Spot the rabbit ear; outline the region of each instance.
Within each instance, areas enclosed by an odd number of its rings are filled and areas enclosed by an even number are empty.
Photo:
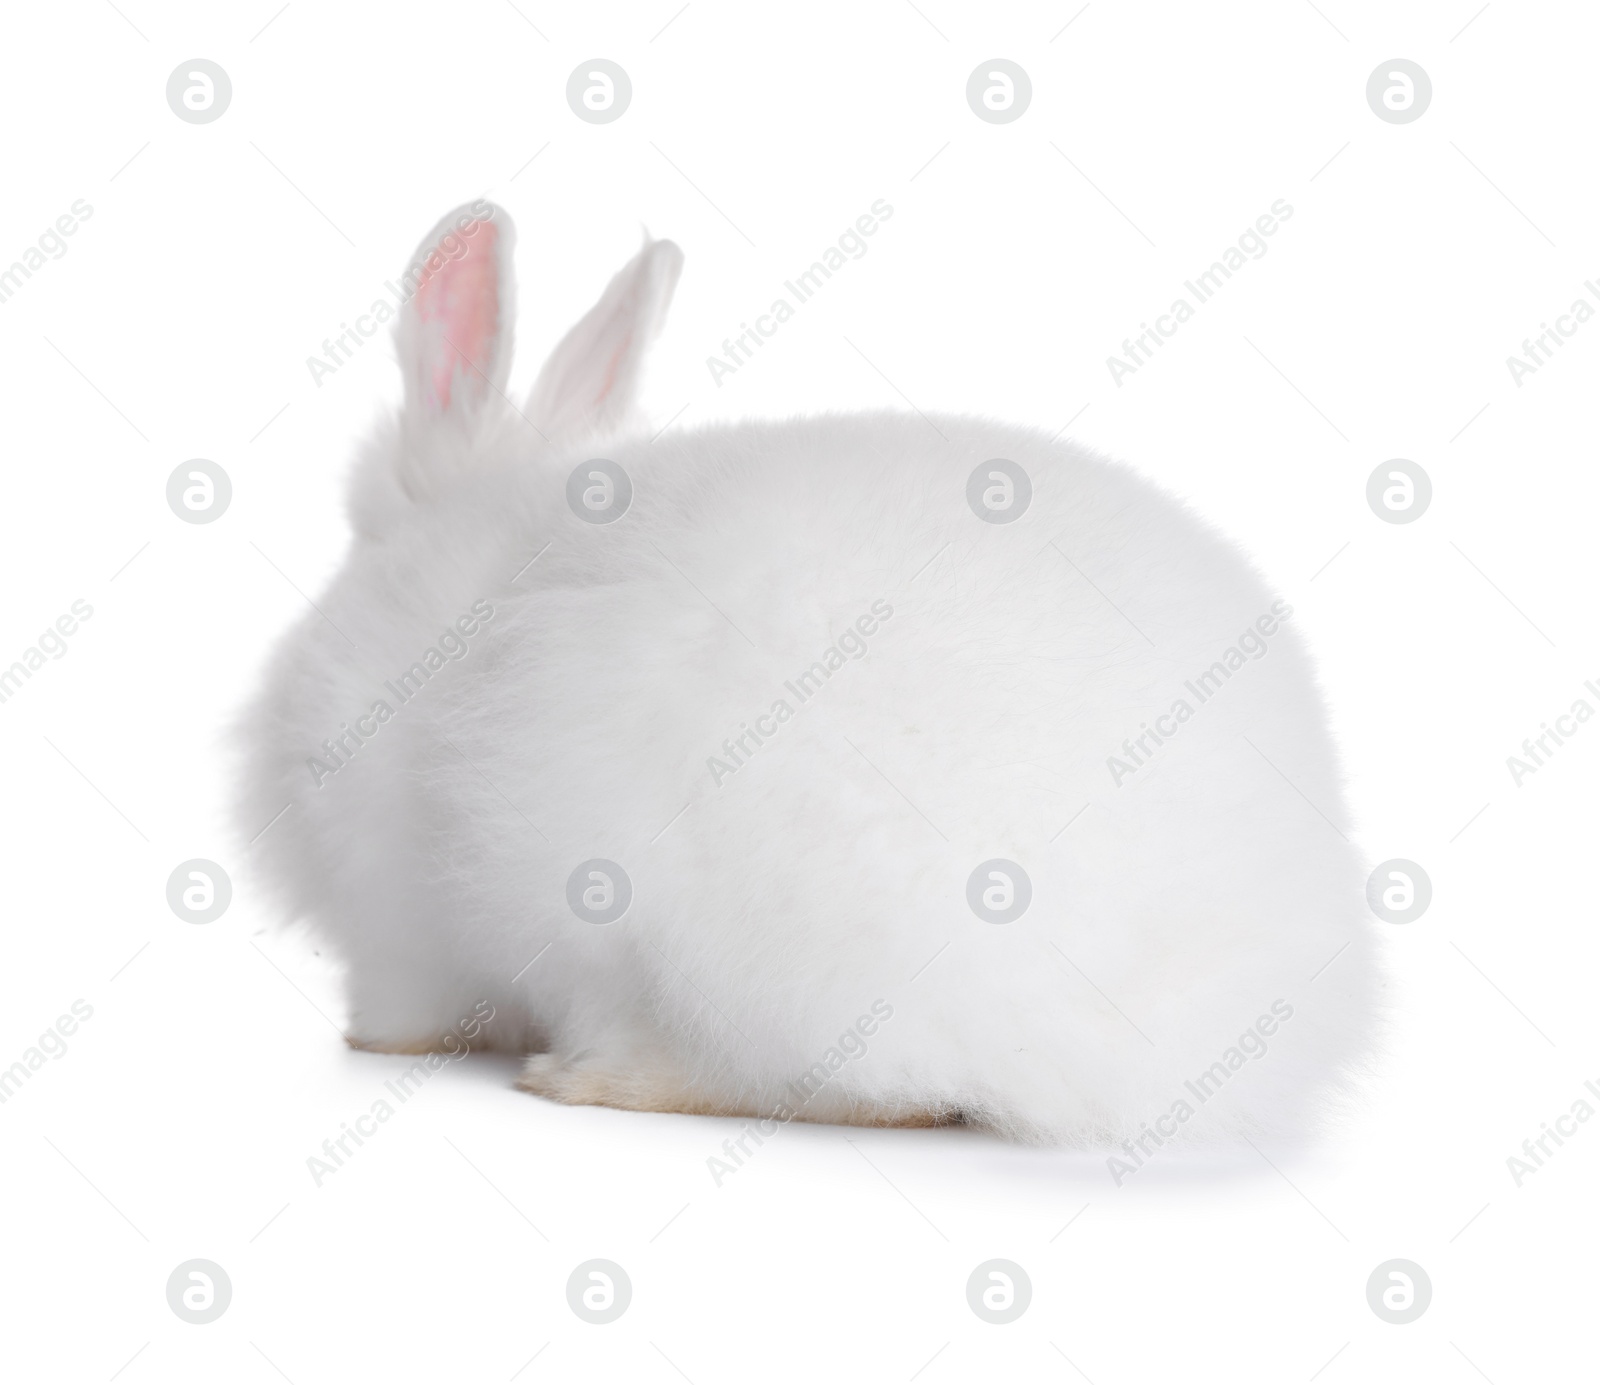
[[[421,242],[398,286],[406,300],[396,332],[409,418],[426,419],[447,415],[466,417],[476,412],[490,392],[503,393],[511,354],[514,226],[504,211],[483,198],[449,212]]]
[[[635,401],[648,348],[662,326],[683,265],[683,254],[673,242],[648,240],[636,256],[615,275],[595,306],[560,342],[541,371],[530,400],[530,414],[541,430],[553,437],[608,433],[625,421]]]

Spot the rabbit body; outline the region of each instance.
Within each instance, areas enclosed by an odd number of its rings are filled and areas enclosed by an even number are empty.
[[[493,1044],[529,1054],[525,1085],[550,1097],[630,1107],[891,1124],[963,1119],[1018,1139],[1085,1144],[1301,1129],[1366,1051],[1376,989],[1362,883],[1323,705],[1292,615],[1228,542],[1126,468],[1030,431],[966,418],[871,414],[628,435],[625,401],[593,387],[629,385],[677,276],[676,250],[652,243],[557,351],[525,413],[426,356],[427,295],[399,331],[409,401],[363,456],[352,487],[353,549],[330,589],[281,646],[245,731],[249,754],[238,819],[252,833],[290,804],[254,846],[267,878],[346,962],[352,1043],[421,1051],[490,1001]],[[504,378],[510,227],[495,209],[499,327],[465,351],[488,382]],[[985,522],[981,494],[1013,477],[1032,490],[1010,522]],[[469,280],[444,302],[450,350],[471,337]],[[604,523],[583,507],[622,485],[632,498]],[[481,242],[440,276],[485,259]]]

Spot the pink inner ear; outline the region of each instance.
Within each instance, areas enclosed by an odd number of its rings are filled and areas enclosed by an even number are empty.
[[[454,235],[467,250],[452,259],[447,251],[436,246],[413,302],[423,330],[425,385],[430,405],[442,412],[450,407],[453,383],[458,375],[464,378],[469,398],[481,398],[487,390],[499,320],[498,226],[491,221],[477,221]]]

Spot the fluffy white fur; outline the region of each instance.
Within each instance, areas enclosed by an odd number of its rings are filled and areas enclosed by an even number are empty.
[[[351,1042],[389,1050],[423,1050],[490,1000],[495,1045],[529,1054],[527,1086],[566,1101],[872,1123],[922,1124],[957,1116],[1015,1138],[1091,1145],[1159,1129],[1221,1136],[1300,1129],[1363,1054],[1374,1004],[1372,943],[1326,714],[1292,618],[1203,705],[1187,690],[1276,600],[1235,548],[1130,470],[1030,430],[966,418],[868,414],[628,436],[629,405],[682,263],[675,246],[651,242],[557,350],[521,411],[494,390],[461,389],[442,413],[419,398],[429,334],[400,327],[407,404],[364,452],[352,484],[353,545],[341,574],[281,645],[244,731],[249,753],[238,818],[247,837],[292,803],[254,847],[268,880],[347,964]],[[995,857],[1020,861],[1033,881],[1032,906],[1013,924],[980,922],[965,900],[973,867]],[[632,478],[632,508],[615,524],[583,524],[565,501],[568,473],[601,455]],[[1033,478],[1032,507],[1014,524],[979,523],[965,497],[976,464],[1010,458]],[[567,876],[590,857],[622,863],[635,891],[625,917],[600,927],[567,907]],[[494,613],[404,706],[386,688],[478,602]],[[878,601],[894,611],[807,703],[785,688]],[[719,784],[708,760],[781,697],[796,713]],[[1195,713],[1117,787],[1107,761],[1182,698]],[[310,759],[381,699],[394,715],[318,785]],[[860,1044],[839,1039],[878,1000],[894,1013]],[[1293,1014],[1258,1044],[1239,1041],[1280,1000]],[[1227,1076],[1204,1102],[1189,1085],[1218,1062]],[[511,324],[509,267],[499,278],[501,332]],[[498,255],[510,256],[510,223],[497,208]],[[504,355],[478,372],[504,379]]]

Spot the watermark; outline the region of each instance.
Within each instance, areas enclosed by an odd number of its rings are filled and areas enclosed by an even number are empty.
[[[207,459],[192,459],[178,465],[169,475],[166,485],[166,496],[169,507],[179,519],[192,524],[206,524],[219,519],[229,506],[232,496],[231,478],[220,465]]]
[[[382,285],[394,300],[393,306],[380,298],[374,298],[366,311],[356,315],[354,326],[345,320],[340,323],[340,332],[322,341],[322,356],[307,356],[306,365],[314,383],[320,389],[325,377],[332,375],[351,360],[363,345],[378,334],[416,294],[425,282],[448,261],[459,261],[469,252],[471,239],[481,227],[491,221],[494,209],[485,199],[479,198],[457,217],[452,229],[447,231],[435,246],[412,262],[401,276],[398,284],[388,279]]]
[[[65,1056],[68,1050],[67,1040],[75,1035],[81,1023],[87,1022],[94,1014],[93,1006],[81,998],[71,1003],[70,1013],[62,1015],[37,1038],[9,1068],[0,1069],[0,1105],[12,1099],[31,1078],[51,1060]]]
[[[1575,335],[1579,327],[1596,315],[1596,310],[1586,299],[1575,299],[1567,312],[1557,315],[1554,328],[1548,322],[1541,322],[1541,333],[1522,342],[1523,357],[1507,356],[1506,365],[1516,387],[1521,388],[1525,377],[1532,375],[1553,358],[1556,350],[1565,346],[1567,339]],[[1600,302],[1600,286],[1592,280],[1585,280],[1583,287]]]
[[[579,119],[591,124],[607,124],[619,119],[631,104],[632,86],[630,77],[620,65],[610,60],[597,58],[583,62],[573,69],[566,84],[566,97],[569,107]]]
[[[1006,924],[1016,921],[1026,912],[1032,897],[1031,880],[1024,868],[1015,862],[1001,857],[982,862],[970,875],[966,887],[966,898],[973,913],[982,921],[995,924]]]
[[[894,1016],[894,1007],[888,1002],[879,998],[847,1029],[804,1074],[787,1084],[787,1092],[795,1101],[782,1100],[776,1103],[769,1117],[745,1124],[740,1137],[723,1141],[722,1154],[727,1157],[709,1156],[706,1163],[715,1186],[720,1188],[726,1178],[743,1168],[757,1149],[791,1121],[851,1062],[864,1057],[868,1050],[867,1040],[876,1035],[881,1024],[888,1022]],[[755,1149],[748,1148],[750,1140],[755,1141]]]
[[[171,73],[166,84],[166,97],[169,107],[179,119],[192,124],[212,123],[223,115],[231,103],[232,89],[231,78],[220,65],[208,59],[196,58],[180,63]]]
[[[1379,864],[1371,873],[1366,884],[1366,897],[1372,913],[1383,921],[1394,924],[1408,924],[1418,920],[1430,905],[1432,893],[1431,878],[1420,865],[1404,858],[1395,858]]]
[[[1033,492],[1030,477],[1022,467],[1009,459],[995,458],[980,464],[969,476],[966,489],[967,501],[974,514],[986,524],[1008,524],[1020,518],[1029,508]]]
[[[602,926],[617,921],[625,914],[631,903],[633,892],[631,880],[626,871],[615,862],[600,857],[580,863],[571,873],[566,884],[566,898],[573,913],[585,922]]]
[[[325,1179],[342,1170],[359,1149],[396,1115],[398,1106],[404,1106],[449,1062],[462,1060],[470,1050],[472,1042],[494,1018],[495,1010],[490,1002],[479,1000],[470,1015],[440,1037],[440,1051],[432,1051],[419,1057],[396,1078],[386,1079],[383,1085],[386,1092],[394,1098],[393,1104],[385,1097],[376,1098],[368,1110],[341,1124],[341,1133],[323,1141],[319,1155],[307,1156],[306,1165],[316,1187],[321,1188]]]
[[[1410,60],[1396,58],[1379,64],[1370,75],[1366,87],[1366,99],[1372,112],[1388,124],[1404,124],[1415,121],[1424,114],[1431,102],[1431,79],[1421,66]]]
[[[232,1294],[231,1279],[219,1264],[205,1259],[193,1259],[176,1266],[166,1284],[166,1297],[173,1312],[183,1321],[196,1325],[208,1324],[221,1317],[230,1305]]]
[[[0,669],[0,703],[8,702],[35,673],[45,667],[47,661],[59,661],[70,650],[66,640],[78,632],[79,624],[93,617],[94,609],[83,598],[72,601],[69,612],[61,614],[8,668]]]
[[[65,256],[69,248],[67,238],[75,235],[81,224],[94,216],[94,208],[85,199],[78,199],[63,213],[5,269],[0,271],[0,303],[8,302],[19,290],[21,285],[46,266],[49,260],[59,260]]]
[[[1139,333],[1123,340],[1123,356],[1108,355],[1106,363],[1114,383],[1121,389],[1125,376],[1135,374],[1187,322],[1196,316],[1198,307],[1210,301],[1228,280],[1251,260],[1259,260],[1268,253],[1267,238],[1277,233],[1282,223],[1292,218],[1295,209],[1281,197],[1247,229],[1205,270],[1183,285],[1189,296],[1176,296],[1166,313],[1157,316],[1154,326],[1141,321]]]
[[[589,524],[602,525],[614,522],[622,517],[630,507],[633,494],[631,479],[622,467],[610,459],[596,458],[581,463],[570,473],[566,486],[568,506],[579,519]]]
[[[1030,77],[1020,65],[1010,60],[997,58],[979,64],[969,76],[966,86],[966,97],[969,107],[979,119],[992,124],[1003,124],[1015,121],[1025,113],[1031,103],[1032,88]]]
[[[464,659],[470,651],[468,640],[493,618],[495,608],[485,599],[479,599],[449,627],[403,672],[382,685],[400,707],[410,702],[434,676],[449,663]],[[340,731],[321,743],[322,757],[308,756],[307,765],[316,787],[320,788],[351,761],[357,752],[394,718],[398,709],[383,698],[375,699],[367,712],[356,717],[353,724],[342,722]]]
[[[1546,765],[1555,752],[1585,723],[1594,716],[1594,708],[1586,699],[1579,697],[1572,702],[1569,712],[1555,716],[1555,726],[1542,721],[1540,735],[1524,739],[1521,746],[1522,756],[1507,756],[1507,766],[1516,787],[1521,788],[1525,779]],[[1583,687],[1599,701],[1600,689],[1593,680],[1586,680]]]
[[[1122,741],[1121,754],[1108,755],[1107,766],[1116,787],[1121,788],[1125,780],[1150,763],[1158,749],[1176,736],[1195,715],[1199,707],[1210,701],[1246,664],[1264,658],[1269,649],[1268,640],[1280,629],[1279,622],[1292,618],[1293,608],[1281,599],[1274,601],[1269,610],[1243,631],[1234,644],[1227,646],[1212,665],[1183,684],[1194,703],[1183,697],[1176,698],[1168,711],[1156,717],[1153,725],[1141,721],[1140,734]]]
[[[1014,1322],[1025,1313],[1031,1302],[1032,1292],[1031,1279],[1019,1264],[1003,1259],[995,1259],[980,1264],[971,1272],[966,1287],[967,1301],[975,1315],[986,1322],[998,1325]]]
[[[196,858],[184,862],[174,868],[166,883],[166,896],[169,906],[177,917],[190,924],[208,924],[220,918],[231,902],[231,881],[226,871],[214,862],[203,858]]]
[[[720,389],[724,377],[733,374],[750,361],[782,325],[796,316],[798,308],[808,302],[833,275],[843,269],[849,260],[863,259],[870,247],[867,242],[894,213],[894,208],[880,197],[809,266],[783,284],[788,296],[775,297],[766,312],[756,316],[754,328],[747,322],[741,322],[739,334],[722,340],[722,356],[707,356],[706,363],[713,380]]]
[[[1432,1292],[1431,1280],[1419,1264],[1405,1259],[1393,1259],[1377,1266],[1369,1277],[1366,1288],[1369,1305],[1378,1317],[1391,1324],[1402,1325],[1415,1321],[1425,1313],[1431,1302]]]
[[[575,1267],[566,1284],[566,1295],[568,1303],[575,1315],[586,1322],[601,1325],[617,1321],[628,1309],[632,1296],[631,1279],[620,1265],[606,1259],[594,1259]]]
[[[1279,998],[1269,1006],[1270,1013],[1261,1015],[1219,1058],[1195,1077],[1183,1083],[1187,1095],[1176,1098],[1168,1111],[1156,1117],[1153,1123],[1142,1122],[1139,1135],[1122,1142],[1121,1148],[1127,1157],[1112,1155],[1107,1157],[1107,1166],[1116,1186],[1120,1187],[1126,1178],[1143,1168],[1155,1152],[1179,1133],[1181,1126],[1193,1118],[1198,1108],[1212,1099],[1230,1082],[1234,1075],[1268,1053],[1267,1039],[1294,1015],[1293,1005]]]
[[[783,684],[785,691],[794,698],[793,704],[785,697],[776,698],[765,713],[758,714],[752,721],[742,721],[740,731],[722,742],[722,755],[709,756],[706,764],[718,788],[747,764],[757,749],[776,736],[780,729],[795,717],[799,708],[812,699],[830,679],[849,662],[864,658],[869,648],[867,641],[894,615],[894,609],[885,599],[879,598],[807,668]]]
[[[1366,496],[1369,507],[1377,517],[1390,524],[1407,524],[1421,518],[1431,504],[1432,490],[1431,479],[1426,471],[1414,461],[1396,458],[1382,463],[1369,475],[1366,485]]]
[[[1595,1115],[1596,1107],[1586,1098],[1580,1097],[1572,1103],[1570,1109],[1555,1118],[1554,1122],[1541,1122],[1542,1134],[1522,1141],[1522,1154],[1527,1157],[1509,1156],[1505,1162],[1516,1187],[1521,1188],[1525,1178],[1540,1171],[1551,1157]],[[1584,1085],[1589,1094],[1600,1101],[1600,1085],[1590,1078]]]

